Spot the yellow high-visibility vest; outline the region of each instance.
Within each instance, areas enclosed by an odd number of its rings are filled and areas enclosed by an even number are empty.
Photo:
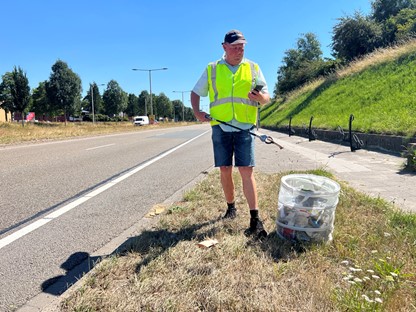
[[[258,105],[256,101],[251,101],[248,97],[248,93],[254,88],[258,74],[259,68],[257,64],[250,61],[245,61],[241,63],[236,73],[232,73],[226,64],[222,64],[217,61],[209,64],[207,68],[208,76],[210,104],[210,114],[214,119],[226,122],[230,121],[234,118],[238,121],[244,123],[256,124],[257,116],[257,109]],[[219,122],[211,121],[211,125],[219,124]]]

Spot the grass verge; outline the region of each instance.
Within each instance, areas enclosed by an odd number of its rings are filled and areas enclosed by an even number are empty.
[[[377,51],[350,64],[346,67],[326,77],[315,80],[295,90],[286,96],[262,108],[261,113],[262,126],[275,127],[286,127],[292,117],[291,126],[304,127],[308,125],[311,117],[314,116],[313,123],[314,127],[321,129],[335,130],[339,128],[348,129],[350,115],[354,114],[354,131],[366,133],[372,133],[410,137],[416,136],[416,103],[414,93],[414,88],[416,77],[414,69],[416,65],[416,39],[402,45]]]
[[[403,213],[379,198],[370,198],[341,183],[342,189],[336,211],[334,237],[333,241],[325,245],[294,245],[279,238],[275,233],[278,195],[282,174],[270,174],[256,173],[262,217],[270,234],[263,242],[253,242],[242,234],[248,225],[249,215],[241,189],[241,181],[236,173],[238,217],[230,222],[219,219],[225,211],[218,170],[214,170],[199,185],[184,195],[183,201],[165,207],[165,211],[155,221],[154,226],[135,237],[127,252],[106,258],[91,271],[61,304],[61,311],[412,311],[416,309],[416,285],[415,264],[416,246],[416,215]],[[196,244],[207,239],[216,239],[219,243],[209,248],[199,248]],[[308,173],[330,176],[327,172],[316,170]]]
[[[153,125],[141,126],[143,127],[135,126],[130,122],[106,123],[102,122],[93,124],[86,122],[65,123],[27,123],[23,127],[21,123],[4,122],[0,122],[0,145],[6,145],[22,143],[35,143],[53,140],[58,140],[89,136],[108,134],[124,132],[146,130],[161,127],[170,127],[186,125],[190,123],[161,123]]]

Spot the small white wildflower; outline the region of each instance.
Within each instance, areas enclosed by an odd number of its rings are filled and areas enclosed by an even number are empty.
[[[350,267],[349,270],[353,272],[359,272],[363,270],[359,268],[358,268]]]
[[[354,277],[352,276],[354,275],[349,274],[347,275],[342,279],[347,280],[348,280]]]
[[[374,270],[368,269],[367,272],[370,273],[374,273]]]
[[[398,277],[398,274],[394,273],[395,272],[390,272],[390,274],[394,277]]]
[[[375,290],[374,293],[378,294],[376,295],[381,295],[381,292],[379,290]]]
[[[361,283],[363,281],[359,278],[354,278],[354,281],[358,283]]]
[[[372,250],[371,253],[375,254],[375,253],[379,252],[376,250]]]
[[[370,298],[366,295],[362,295],[363,298],[368,302],[375,302],[373,300],[369,299]]]
[[[384,237],[389,237],[392,235],[390,233],[384,232]]]
[[[367,281],[371,279],[370,278],[366,276],[362,278],[364,279],[363,280]]]
[[[376,279],[380,279],[380,277],[376,275],[372,275],[372,278]]]
[[[383,300],[380,298],[375,298],[375,302],[382,303],[383,303]]]
[[[341,262],[341,264],[346,265],[350,264],[349,263],[349,261],[347,260],[345,260]]]
[[[353,281],[350,280],[347,282],[353,285],[357,284]]]
[[[351,277],[347,276],[342,279],[347,281],[351,279],[349,278]]]

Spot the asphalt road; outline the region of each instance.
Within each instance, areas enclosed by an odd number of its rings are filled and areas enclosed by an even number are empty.
[[[0,311],[13,311],[47,288],[77,265],[129,228],[138,223],[154,205],[160,203],[182,189],[197,177],[212,167],[213,160],[209,124],[177,128],[148,130],[125,134],[121,134],[46,143],[13,146],[0,149]]]

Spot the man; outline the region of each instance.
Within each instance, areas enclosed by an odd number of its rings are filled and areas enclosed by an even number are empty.
[[[238,169],[242,179],[243,191],[249,207],[251,216],[249,228],[245,231],[245,235],[260,238],[268,236],[259,217],[257,192],[253,169],[255,165],[254,154],[254,137],[248,132],[254,128],[257,121],[258,104],[263,105],[270,101],[266,82],[260,68],[256,63],[244,58],[244,52],[246,40],[240,30],[232,30],[226,33],[222,46],[225,53],[221,59],[208,65],[191,93],[191,101],[194,113],[197,119],[201,121],[211,121],[215,166],[220,168],[221,182],[228,208],[224,216],[225,219],[232,219],[236,217],[235,197],[235,190],[233,178],[233,156],[234,164]],[[200,97],[209,95],[211,120],[206,112],[200,111]],[[262,87],[260,92],[254,89],[257,85]],[[235,126],[232,127],[221,122]]]

